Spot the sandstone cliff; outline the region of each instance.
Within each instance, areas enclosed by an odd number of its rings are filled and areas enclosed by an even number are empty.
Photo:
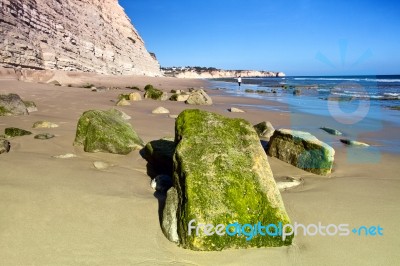
[[[66,1],[56,0],[0,0],[0,66],[10,67],[14,66],[33,69],[55,69],[59,70],[93,72],[103,74],[143,75],[156,76],[161,75],[158,63],[154,55],[149,53],[145,48],[144,43],[119,4],[117,0],[70,0]]]
[[[224,70],[213,68],[190,67],[180,68],[173,67],[171,68],[163,68],[164,74],[168,76],[180,78],[229,78],[241,76],[242,77],[282,77],[286,75],[281,72],[264,71],[248,70]]]

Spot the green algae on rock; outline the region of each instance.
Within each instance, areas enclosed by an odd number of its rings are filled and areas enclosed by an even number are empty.
[[[5,135],[8,137],[15,137],[20,136],[31,135],[32,133],[32,132],[22,129],[11,127],[9,128],[5,128]]]
[[[291,164],[306,171],[320,175],[325,175],[331,173],[335,152],[333,148],[327,144],[319,140],[314,136],[307,132],[284,129],[275,130],[275,131],[270,139],[267,150],[267,155],[274,157]]]
[[[161,100],[163,101],[168,99],[168,93],[162,91],[153,87],[153,86],[149,84],[144,87],[145,91],[144,98],[147,98],[155,100]]]
[[[81,145],[84,147],[84,151],[89,152],[106,152],[118,154],[127,154],[136,149],[141,149],[144,144],[140,138],[129,123],[128,123],[114,110],[105,111],[97,110],[90,110],[83,113],[78,122],[75,141],[74,140],[74,145]]]
[[[178,195],[177,212],[177,233],[179,237],[179,243],[182,247],[194,250],[220,250],[230,248],[267,247],[290,245],[292,240],[292,235],[284,240],[280,236],[256,235],[248,242],[245,235],[207,235],[200,230],[199,235],[188,231],[188,224],[192,219],[197,224],[227,225],[235,223],[255,225],[259,222],[264,225],[273,224],[289,224],[290,220],[287,214],[279,191],[277,187],[266,155],[260,143],[259,138],[252,125],[243,119],[230,119],[214,113],[194,109],[183,111],[176,120],[175,129],[175,142],[177,146],[174,155],[174,166],[173,183]]]

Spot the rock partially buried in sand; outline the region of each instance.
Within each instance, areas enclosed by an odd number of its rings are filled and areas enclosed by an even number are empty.
[[[190,96],[190,94],[176,94],[178,93],[174,94],[170,97],[171,102],[172,101],[184,102],[188,100]]]
[[[54,158],[61,159],[66,159],[78,157],[74,154],[68,153],[66,154],[62,155],[58,155],[52,157]]]
[[[280,191],[284,191],[295,188],[299,186],[304,183],[304,180],[301,178],[297,178],[286,176],[288,177],[275,178],[277,185],[277,186]]]
[[[198,110],[185,110],[179,116],[175,125],[175,140],[177,147],[174,156],[174,169],[173,182],[177,197],[173,197],[168,193],[162,224],[168,224],[170,229],[174,227],[173,219],[177,219],[177,231],[179,246],[194,250],[220,250],[228,248],[238,248],[291,245],[293,235],[287,238],[257,235],[250,239],[243,235],[230,236],[226,234],[221,236],[216,234],[210,235],[201,234],[197,235],[192,231],[188,233],[188,223],[195,227],[199,224],[228,225],[236,222],[240,224],[255,224],[259,222],[265,225],[270,224],[289,224],[290,220],[287,214],[279,191],[277,187],[265,153],[260,143],[259,138],[252,125],[242,119],[230,119],[217,114]],[[175,239],[174,235],[169,230],[165,230],[169,239]]]
[[[168,114],[170,113],[169,110],[163,107],[158,107],[151,112],[154,114]]]
[[[189,97],[186,101],[185,103],[187,104],[196,105],[212,105],[212,100],[208,95],[203,89],[200,89],[196,90],[191,90],[191,93]]]
[[[131,93],[129,95],[129,100],[132,101],[141,101],[142,99],[141,95],[139,94],[141,93],[135,92]]]
[[[37,129],[40,128],[55,128],[60,127],[56,124],[51,122],[45,121],[38,121],[33,124],[33,128]]]
[[[179,244],[179,238],[177,225],[178,225],[177,215],[178,205],[179,199],[177,191],[174,187],[171,187],[167,192],[167,196],[165,205],[162,216],[162,225],[161,223],[162,230],[165,236],[172,242]]]
[[[175,119],[179,116],[177,115],[172,115],[172,114],[168,116],[171,118]]]
[[[40,133],[42,134],[35,135],[34,138],[36,139],[45,140],[50,139],[55,137],[55,135],[54,134],[46,133]]]
[[[8,94],[4,95],[0,94],[0,116],[24,115],[25,115],[29,114],[27,109],[26,106],[18,94]]]
[[[369,147],[370,145],[366,143],[352,140],[348,139],[340,139],[341,142],[347,145],[352,146],[356,146]]]
[[[8,153],[10,151],[11,147],[11,145],[9,141],[8,140],[0,139],[0,154],[4,153]]]
[[[123,98],[119,100],[116,105],[119,106],[127,106],[131,105],[129,101],[124,98]]]
[[[326,132],[332,135],[336,135],[337,136],[342,135],[342,132],[338,131],[338,130],[326,127],[321,127],[320,129],[324,130]]]
[[[5,135],[8,137],[16,137],[21,136],[30,135],[33,133],[31,132],[23,129],[17,128],[12,127],[10,128],[6,128],[5,131]]]
[[[259,123],[255,125],[254,124],[254,129],[255,129],[260,138],[270,138],[273,134],[275,130],[275,129],[269,121],[264,121]]]
[[[275,131],[270,139],[267,150],[267,154],[274,157],[291,164],[306,171],[321,175],[325,175],[330,173],[333,165],[335,151],[331,146],[319,140],[314,136],[307,132],[284,129],[275,130]]]
[[[27,109],[28,113],[30,113],[38,111],[36,104],[32,101],[23,101]]]
[[[228,109],[230,112],[237,113],[244,113],[244,111],[240,109],[235,107],[230,107],[232,108]]]
[[[144,146],[143,142],[134,130],[130,124],[123,120],[121,116],[112,111],[90,110],[83,113],[78,122],[74,145],[83,146],[85,152],[106,152],[118,154],[127,154],[136,149],[140,149]]]
[[[111,165],[105,162],[99,161],[95,161],[93,164],[96,169],[100,170],[104,170],[108,169]]]

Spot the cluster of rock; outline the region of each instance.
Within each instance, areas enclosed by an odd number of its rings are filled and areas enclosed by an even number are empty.
[[[286,75],[282,72],[263,71],[249,70],[225,70],[213,68],[199,67],[169,67],[167,68],[162,68],[165,75],[168,76],[180,78],[225,78],[240,77],[238,76],[245,77],[283,77]]]
[[[197,89],[191,88],[187,91],[181,90],[171,90],[171,96],[166,92],[161,90],[154,87],[150,84],[147,84],[144,89],[145,92],[143,97],[146,99],[150,99],[164,101],[168,100],[172,101],[185,102],[186,104],[197,105],[212,105],[212,100],[210,96],[202,89]],[[121,106],[130,105],[130,101],[138,101],[142,100],[141,94],[138,92],[134,92],[129,94],[123,94],[119,95],[119,99],[116,105]]]
[[[161,76],[160,66],[154,55],[146,50],[143,40],[133,26],[118,1],[84,0],[55,1],[35,0],[26,1],[21,0],[0,0],[0,66],[36,69],[56,69],[68,71],[96,72],[102,74],[112,74]]]

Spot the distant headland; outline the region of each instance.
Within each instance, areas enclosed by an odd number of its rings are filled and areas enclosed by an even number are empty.
[[[212,67],[192,67],[188,66],[186,67],[162,67],[161,69],[164,75],[168,77],[185,78],[224,78],[237,77],[241,76],[242,77],[283,77],[286,75],[282,72],[265,71],[249,70],[225,70],[219,69]]]

